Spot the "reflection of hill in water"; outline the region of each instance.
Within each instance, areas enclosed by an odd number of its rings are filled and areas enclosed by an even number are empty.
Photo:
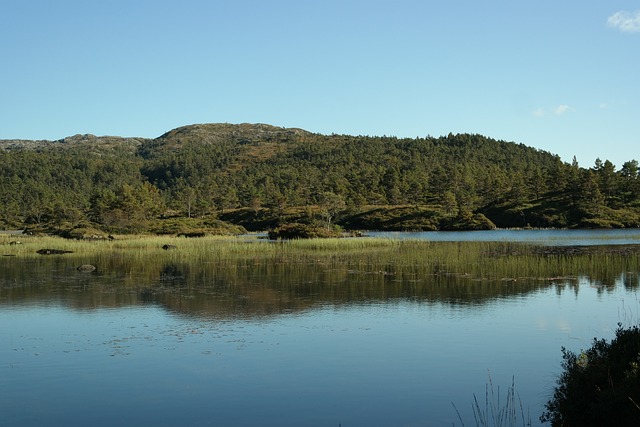
[[[58,257],[23,260],[14,258],[0,260],[3,276],[0,280],[0,304],[60,304],[78,309],[88,309],[150,304],[157,304],[177,313],[207,317],[244,317],[267,316],[306,310],[322,305],[342,305],[385,302],[402,299],[433,304],[480,306],[497,299],[523,296],[555,285],[559,292],[566,287],[577,293],[578,276],[586,277],[604,293],[619,284],[633,288],[638,287],[638,246],[630,249],[575,251],[557,250],[534,251],[524,254],[500,246],[495,250],[484,252],[482,261],[458,265],[437,260],[416,258],[389,260],[364,255],[343,257],[327,255],[292,259],[278,258],[265,259],[249,258],[188,263],[158,259],[146,259],[142,262],[115,256],[97,260],[95,273],[83,273],[76,270],[77,262],[64,257]]]

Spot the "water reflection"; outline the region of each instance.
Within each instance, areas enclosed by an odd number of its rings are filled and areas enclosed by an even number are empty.
[[[554,286],[558,293],[566,287],[575,288],[583,277],[600,293],[611,292],[619,282],[628,290],[638,289],[639,246],[607,247],[570,250],[541,249],[507,245],[497,245],[490,248],[483,247],[481,259],[460,264],[439,259],[417,258],[397,259],[395,264],[388,259],[353,254],[348,257],[322,256],[287,259],[237,258],[204,262],[184,262],[173,260],[146,258],[142,260],[115,256],[91,260],[97,269],[89,273],[76,270],[79,261],[61,256],[36,259],[1,259],[3,275],[0,279],[0,304],[57,302],[78,309],[156,304],[172,312],[207,317],[257,317],[304,311],[326,304],[340,306],[366,302],[385,302],[402,299],[474,307],[486,304],[496,299],[525,296]],[[468,256],[463,245],[454,245],[455,250],[462,256]]]
[[[207,316],[194,316],[194,307],[186,309],[173,302],[174,315],[155,304],[78,310],[63,309],[51,300],[49,306],[5,304],[0,312],[1,333],[0,356],[0,385],[9,398],[0,401],[3,419],[13,426],[60,426],[72,424],[111,425],[115,422],[162,426],[179,425],[271,426],[288,425],[357,425],[378,426],[419,425],[460,425],[451,405],[454,401],[468,425],[474,425],[470,409],[473,395],[483,396],[488,369],[495,384],[505,388],[515,375],[516,389],[535,421],[559,366],[561,345],[573,350],[586,347],[593,336],[604,336],[615,327],[620,298],[632,298],[618,286],[607,299],[597,295],[594,287],[581,283],[554,284],[526,295],[507,294],[479,305],[422,300],[362,300],[338,306],[328,303],[304,310],[257,317],[210,317],[216,310],[205,309]]]
[[[540,230],[514,229],[500,229],[496,230],[460,231],[396,232],[371,232],[367,234],[373,237],[385,237],[397,239],[412,239],[427,240],[437,242],[464,241],[470,242],[474,241],[495,242],[527,242],[552,246],[628,245],[640,243],[640,229],[563,230],[559,229]]]

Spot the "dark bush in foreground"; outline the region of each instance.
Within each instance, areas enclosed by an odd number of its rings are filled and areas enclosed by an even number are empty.
[[[542,422],[549,422],[554,426],[640,426],[640,327],[636,326],[624,329],[619,323],[615,338],[609,343],[605,340],[594,339],[592,347],[578,355],[563,348],[563,372],[560,376],[552,399],[545,405],[546,411],[540,418]]]

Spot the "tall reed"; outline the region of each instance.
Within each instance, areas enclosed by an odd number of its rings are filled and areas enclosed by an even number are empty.
[[[512,383],[507,390],[504,403],[501,403],[500,387],[494,388],[493,382],[490,372],[488,375],[488,383],[485,387],[484,407],[478,400],[477,396],[474,394],[474,401],[472,405],[474,420],[477,427],[518,427],[516,426],[530,427],[532,423],[530,415],[527,409],[526,413],[519,395],[515,390],[515,378],[512,376]],[[452,403],[458,417],[463,427],[465,425],[462,417],[456,406]]]

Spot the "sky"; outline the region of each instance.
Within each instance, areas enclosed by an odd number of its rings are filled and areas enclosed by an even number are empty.
[[[613,162],[618,169],[627,161],[640,158],[640,0],[543,0],[533,1],[473,0],[321,0],[100,0],[0,0],[0,139],[57,139],[82,133],[153,138],[179,126],[200,123],[265,123],[277,126],[301,128],[315,133],[409,137],[443,136],[452,133],[472,133],[523,144],[558,155],[568,163],[575,155],[581,167],[593,167],[596,158]]]

